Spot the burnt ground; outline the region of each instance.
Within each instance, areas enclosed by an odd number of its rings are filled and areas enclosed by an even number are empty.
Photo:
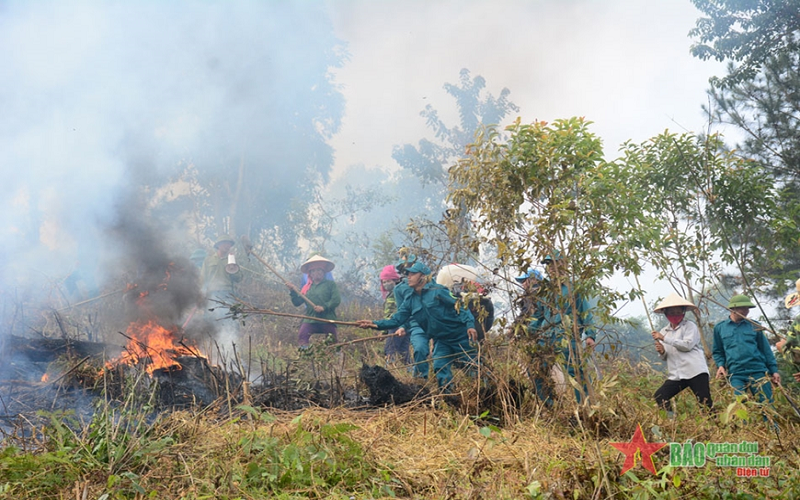
[[[262,361],[259,373],[253,376],[246,372],[238,362],[227,367],[213,366],[203,357],[185,356],[177,358],[182,368],[157,370],[151,376],[146,373],[146,366],[103,366],[103,357],[93,353],[80,357],[68,347],[65,352],[59,347],[57,356],[42,356],[41,349],[19,349],[8,351],[0,358],[0,439],[10,435],[22,436],[54,415],[69,415],[73,421],[88,425],[98,408],[119,407],[132,399],[150,408],[154,418],[159,413],[187,409],[197,409],[227,417],[232,408],[244,404],[259,408],[297,411],[310,407],[334,408],[341,407],[359,409],[406,404],[431,398],[431,392],[423,385],[401,382],[385,367],[364,365],[357,375],[338,373],[333,369],[322,370],[309,359],[282,360],[271,369]],[[465,403],[475,401],[473,397],[448,396],[443,399],[456,409],[469,414],[481,414],[483,409],[468,407]],[[490,388],[483,388],[478,400],[480,408],[498,407],[499,401]]]

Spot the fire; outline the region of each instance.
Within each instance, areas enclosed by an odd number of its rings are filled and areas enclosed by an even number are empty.
[[[176,340],[177,326],[168,329],[152,320],[146,322],[140,321],[131,323],[126,330],[126,334],[129,339],[124,352],[119,358],[107,364],[107,368],[111,368],[116,364],[124,363],[129,365],[146,364],[146,370],[151,376],[155,371],[165,369],[182,369],[176,358],[185,355],[201,357],[199,353]]]
[[[175,272],[180,270],[173,261],[164,265],[163,274],[157,282],[152,276],[152,272],[145,273],[144,280],[137,284],[128,284],[127,295],[136,308],[136,317],[141,318],[129,324],[126,330],[127,344],[123,353],[120,357],[106,364],[107,370],[118,364],[134,365],[141,364],[150,375],[159,370],[170,369],[179,371],[182,367],[177,358],[184,356],[204,357],[192,346],[188,346],[180,339],[182,329],[170,321],[159,317],[155,311],[157,304],[170,301],[168,285],[172,279]],[[149,268],[149,271],[159,271],[156,269]]]
[[[45,372],[42,376],[40,381],[43,383],[45,383],[49,381],[49,375],[46,373]]]

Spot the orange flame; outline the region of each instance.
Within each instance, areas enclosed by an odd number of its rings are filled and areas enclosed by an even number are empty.
[[[116,364],[122,364],[135,365],[139,363],[146,364],[146,372],[151,375],[157,370],[166,369],[182,369],[181,365],[175,358],[186,355],[201,357],[199,353],[180,343],[176,343],[177,326],[168,329],[158,324],[154,319],[146,322],[134,322],[127,327],[126,334],[130,339],[127,344],[124,352],[117,360],[107,363],[106,367],[111,368]]]
[[[43,383],[45,383],[49,381],[49,375],[46,373],[45,372],[42,376],[40,381]]]

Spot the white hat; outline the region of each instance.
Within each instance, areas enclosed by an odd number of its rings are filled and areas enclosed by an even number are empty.
[[[440,269],[436,277],[436,283],[443,285],[448,288],[452,288],[454,284],[469,281],[476,283],[480,283],[482,281],[479,275],[479,271],[472,266],[461,264],[449,264]]]
[[[335,268],[335,264],[331,261],[323,257],[318,255],[314,255],[301,265],[300,269],[302,273],[308,274],[310,268],[316,267],[320,262],[325,273],[330,272]]]
[[[790,308],[800,304],[800,278],[796,282],[796,286],[797,292],[791,294],[785,298],[785,304],[786,308]]]
[[[664,309],[672,307],[684,307],[694,309],[697,307],[692,303],[676,294],[677,293],[671,293],[671,294],[661,301],[661,302],[654,310],[654,312],[659,312]]]

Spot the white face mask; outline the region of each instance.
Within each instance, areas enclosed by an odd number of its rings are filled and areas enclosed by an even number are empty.
[[[384,290],[388,292],[392,292],[395,287],[395,282],[391,281],[386,281],[382,283],[383,287]]]

